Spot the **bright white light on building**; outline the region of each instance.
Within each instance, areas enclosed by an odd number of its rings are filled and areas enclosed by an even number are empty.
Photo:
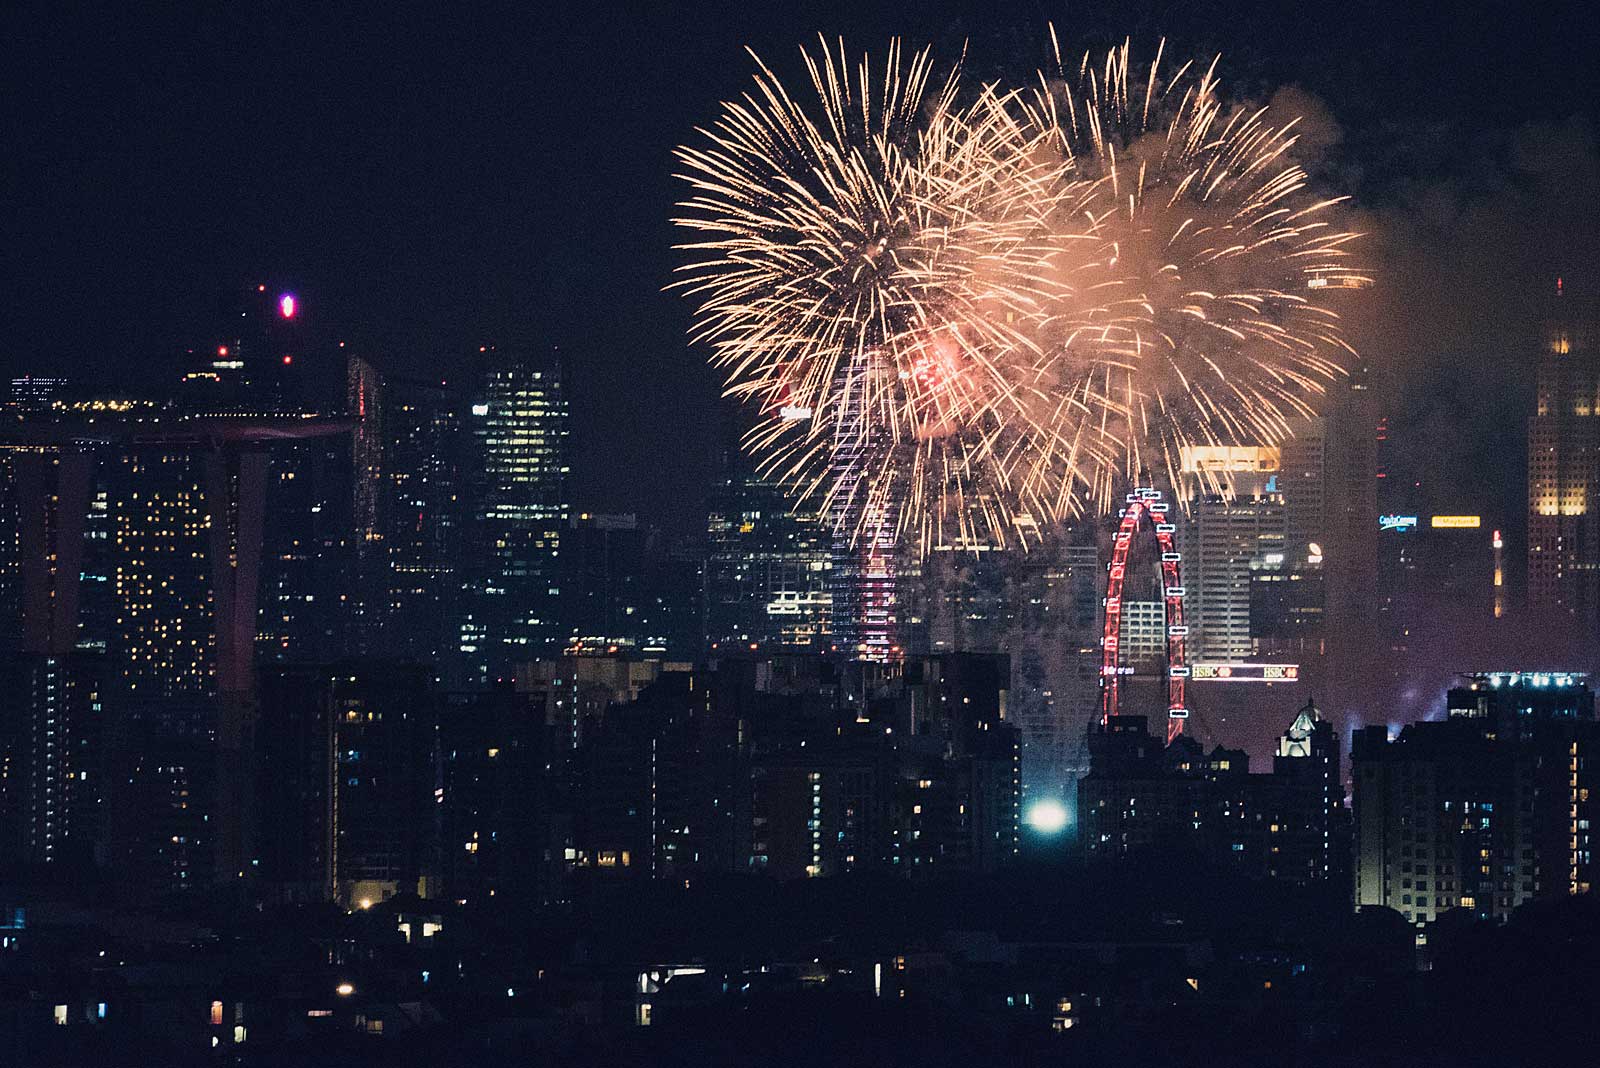
[[[1037,832],[1051,835],[1061,832],[1068,822],[1068,813],[1061,801],[1051,798],[1045,798],[1034,802],[1029,808],[1025,818],[1028,825]]]

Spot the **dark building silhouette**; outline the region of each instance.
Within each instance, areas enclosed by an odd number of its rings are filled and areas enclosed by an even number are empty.
[[[1345,872],[1339,746],[1332,728],[1310,704],[1300,711],[1280,742],[1271,773],[1251,774],[1246,752],[1217,746],[1207,753],[1195,739],[1182,735],[1170,745],[1150,734],[1145,717],[1120,716],[1090,734],[1091,768],[1079,784],[1079,841],[1086,860],[1095,863],[1128,858],[1149,859],[1169,853],[1245,874],[1303,884],[1330,879]]]
[[[800,649],[825,649],[832,635],[834,590],[830,580],[834,563],[833,538],[822,516],[796,510],[777,484],[753,478],[732,477],[716,488],[709,507],[704,582],[706,648],[713,649],[785,646]]]
[[[611,705],[576,755],[575,830],[578,864],[671,878],[721,871],[762,871],[784,880],[870,870],[928,873],[995,870],[1016,852],[1020,801],[1019,734],[1005,716],[1009,668],[1005,657],[950,654],[887,664],[830,661],[819,656],[719,658],[710,669],[664,673],[630,705]]]
[[[351,357],[347,370],[347,404],[356,427],[351,444],[354,477],[351,498],[356,579],[355,646],[367,654],[411,659],[430,664],[448,682],[461,682],[458,645],[461,626],[465,506],[462,478],[461,400],[446,383],[416,380],[385,374],[364,358]]]
[[[634,514],[582,514],[572,517],[561,549],[561,584],[567,642],[578,648],[603,650],[616,647],[649,656],[693,657],[700,649],[700,580],[698,559],[675,550],[659,530],[640,525]]]
[[[253,871],[269,897],[286,900],[334,900],[346,907],[368,907],[401,893],[429,895],[437,891],[440,862],[438,854],[441,786],[437,737],[439,702],[428,673],[422,666],[379,660],[352,660],[323,665],[265,667],[261,683],[249,849]]]
[[[1355,733],[1352,756],[1355,851],[1355,904],[1388,906],[1420,925],[1456,908],[1499,920],[1530,900],[1590,892],[1594,879],[1591,824],[1600,787],[1595,757],[1600,748],[1600,727],[1594,720],[1594,695],[1581,674],[1493,672],[1469,676],[1448,694],[1446,720],[1408,724],[1392,740],[1384,726],[1369,727]]]

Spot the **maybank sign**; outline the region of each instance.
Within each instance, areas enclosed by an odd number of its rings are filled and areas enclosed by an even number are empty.
[[[1477,515],[1433,515],[1430,523],[1431,527],[1437,529],[1476,529],[1481,527],[1481,517]]]
[[[1418,525],[1418,515],[1405,515],[1389,514],[1379,516],[1379,531],[1403,531],[1415,529]]]

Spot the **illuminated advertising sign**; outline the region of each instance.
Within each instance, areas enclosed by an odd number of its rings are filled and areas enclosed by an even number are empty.
[[[1481,517],[1477,515],[1435,515],[1431,517],[1431,527],[1435,529],[1478,529],[1481,525]]]
[[[1299,679],[1299,665],[1291,663],[1225,663],[1214,662],[1192,664],[1190,678],[1195,681],[1239,682],[1257,683],[1293,682]]]
[[[1414,515],[1406,515],[1388,514],[1379,517],[1379,525],[1380,531],[1403,531],[1414,530],[1418,524],[1418,517]]]

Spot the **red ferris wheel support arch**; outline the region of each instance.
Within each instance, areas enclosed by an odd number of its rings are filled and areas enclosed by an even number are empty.
[[[1184,655],[1188,631],[1183,612],[1185,592],[1180,575],[1180,556],[1174,545],[1175,525],[1168,520],[1168,506],[1159,490],[1145,487],[1129,493],[1114,544],[1109,570],[1102,641],[1101,694],[1101,727],[1108,726],[1110,716],[1117,715],[1123,671],[1120,655],[1123,586],[1129,552],[1142,520],[1149,519],[1160,550],[1166,644],[1166,684],[1168,708],[1167,738],[1169,743],[1181,734],[1189,713],[1185,701],[1185,684],[1190,672]]]

